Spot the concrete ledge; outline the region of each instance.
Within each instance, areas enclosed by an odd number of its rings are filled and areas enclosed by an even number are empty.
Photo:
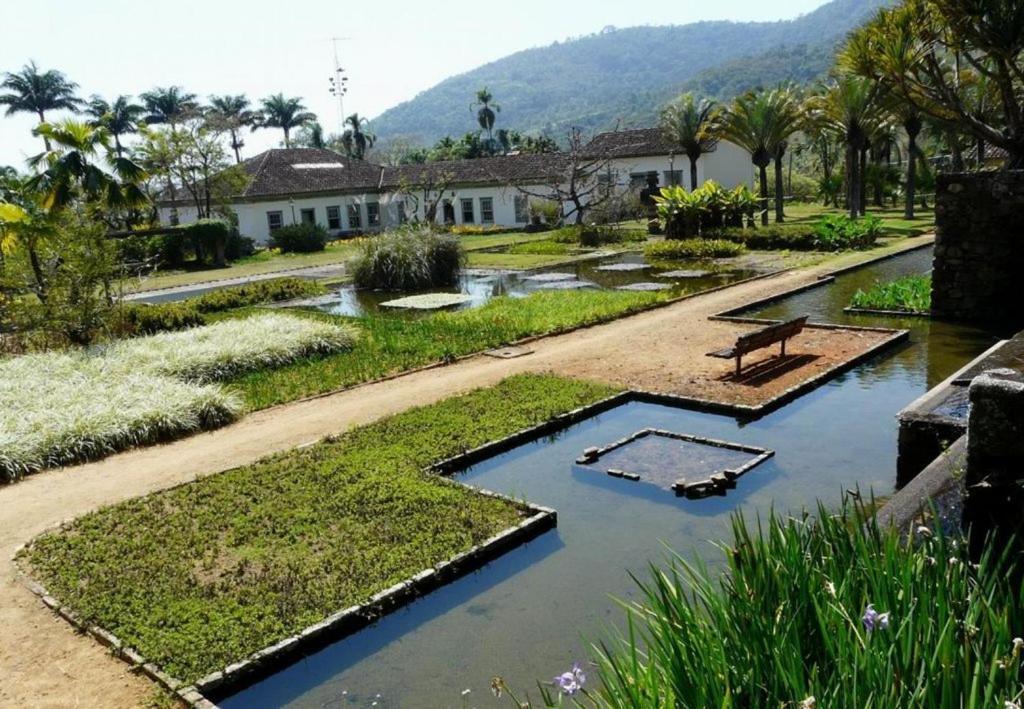
[[[911,531],[917,524],[925,522],[930,513],[931,502],[944,495],[953,493],[957,488],[963,485],[963,478],[967,462],[967,436],[963,436],[897,493],[876,513],[876,519],[880,526],[893,526],[903,531]]]

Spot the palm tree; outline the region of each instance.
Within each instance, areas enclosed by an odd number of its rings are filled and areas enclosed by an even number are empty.
[[[376,135],[363,130],[363,126],[368,124],[368,119],[359,116],[357,112],[345,119],[344,125],[348,126],[342,136],[342,143],[346,152],[349,156],[361,160],[365,155],[367,149],[372,148],[376,140]]]
[[[63,73],[56,70],[49,70],[41,72],[35,62],[31,61],[18,72],[7,72],[0,87],[10,91],[0,95],[0,105],[6,105],[6,115],[10,116],[19,113],[28,113],[35,114],[41,124],[46,122],[46,112],[56,110],[77,110],[81,104],[81,100],[74,95],[78,85],[68,79]],[[47,152],[52,148],[44,135],[44,142]]]
[[[719,142],[719,110],[715,102],[705,99],[697,101],[692,93],[686,93],[664,108],[661,114],[661,128],[666,137],[688,157],[690,164],[690,190],[696,190],[698,185],[697,162],[702,155],[713,151]]]
[[[147,110],[142,106],[131,102],[131,97],[120,95],[111,104],[95,94],[90,100],[84,111],[93,118],[89,123],[94,127],[106,129],[113,138],[116,155],[122,158],[124,149],[120,139],[122,135],[138,133],[138,124]]]
[[[780,149],[780,144],[793,132],[792,127],[795,119],[789,112],[790,108],[788,99],[777,89],[769,91],[751,91],[737,98],[724,112],[722,133],[724,138],[747,150],[759,172],[759,189],[762,209],[761,220],[763,225],[768,225],[768,195],[767,168]]]
[[[143,100],[147,114],[144,121],[148,124],[166,124],[174,128],[183,120],[197,112],[199,107],[195,94],[184,92],[178,85],[168,87],[158,87],[148,92],[143,93],[139,96]]]
[[[781,224],[784,220],[784,211],[783,158],[789,146],[789,138],[802,128],[805,112],[799,90],[793,84],[781,84],[770,92],[770,99],[776,115],[774,137],[776,141],[773,153],[775,185],[775,222]]]
[[[252,128],[257,125],[259,117],[258,113],[250,109],[250,102],[245,95],[229,95],[217,96],[213,95],[209,97],[210,107],[207,114],[208,118],[216,125],[225,129],[229,132],[231,146],[235,154],[237,164],[241,162],[240,149],[245,146],[241,136],[241,129],[247,127]]]
[[[273,127],[282,129],[284,136],[284,143],[286,148],[290,147],[290,131],[316,120],[315,114],[306,110],[300,98],[285,98],[282,92],[262,99],[262,116],[259,124],[264,127]]]
[[[477,91],[476,96],[476,102],[471,106],[471,110],[475,107],[479,107],[476,113],[477,121],[481,128],[487,132],[488,140],[488,150],[493,154],[494,150],[493,131],[496,120],[496,114],[501,111],[500,106],[493,104],[492,106],[493,96],[486,87]]]
[[[882,109],[882,86],[874,81],[864,77],[845,75],[833,80],[825,86],[822,93],[811,98],[808,103],[809,118],[843,139],[846,148],[847,204],[851,218],[855,218],[863,212],[863,198],[864,156],[873,136],[878,129],[884,115]]]
[[[30,159],[28,164],[38,172],[28,183],[28,187],[42,194],[42,207],[51,212],[65,208],[77,200],[100,205],[108,210],[132,207],[145,201],[145,196],[139,185],[145,178],[144,170],[132,160],[115,155],[110,145],[110,133],[106,128],[93,126],[88,123],[69,119],[56,123],[43,123],[35,131],[57,147]],[[111,166],[112,172],[108,173],[98,165],[101,158]]]

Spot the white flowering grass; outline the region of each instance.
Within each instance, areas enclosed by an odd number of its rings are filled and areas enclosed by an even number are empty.
[[[201,382],[217,381],[247,371],[277,367],[308,356],[329,354],[351,348],[355,338],[351,329],[321,321],[282,314],[265,314],[237,320],[228,320],[199,328],[119,341],[105,349],[105,357],[130,371],[145,371]]]
[[[243,407],[239,398],[211,381],[244,371],[281,365],[302,357],[350,348],[354,337],[350,330],[313,320],[283,315],[263,315],[179,332],[121,341],[100,350],[34,354],[0,361],[0,480],[12,480],[41,469],[99,458],[118,451],[221,426],[236,418]]]

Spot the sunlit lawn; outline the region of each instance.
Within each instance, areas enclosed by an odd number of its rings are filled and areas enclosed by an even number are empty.
[[[867,213],[881,218],[885,227],[888,236],[901,236],[908,237],[928,233],[934,230],[934,210],[917,208],[916,212],[917,218],[910,220],[904,219],[904,211],[902,205],[898,207],[877,208],[869,205]],[[793,203],[785,207],[788,222],[792,223],[813,222],[827,215],[838,215],[847,214],[846,210],[832,207],[824,207],[819,203]]]

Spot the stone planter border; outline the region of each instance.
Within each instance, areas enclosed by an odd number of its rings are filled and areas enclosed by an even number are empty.
[[[581,457],[576,460],[577,465],[588,466],[599,461],[603,456],[635,441],[652,435],[751,454],[753,458],[740,466],[719,471],[707,479],[699,481],[678,480],[672,487],[677,496],[695,497],[691,494],[693,486],[704,488],[710,493],[720,493],[724,494],[724,490],[735,487],[735,480],[775,455],[774,451],[754,446],[653,428],[645,428],[600,448],[586,450]],[[642,480],[638,474],[627,471],[617,471],[607,470],[608,474],[614,477],[621,477],[635,481]],[[717,474],[723,477],[716,478]]]
[[[931,318],[931,313],[924,311],[905,311],[867,308],[845,307],[843,313],[854,315],[869,315],[899,318]]]
[[[59,601],[15,562],[22,583],[48,607],[76,628],[109,648],[114,655],[132,666],[133,671],[140,672],[164,687],[187,705],[199,709],[217,709],[210,696],[227,696],[279,671],[292,662],[367,627],[383,616],[408,604],[426,594],[473,572],[512,549],[526,543],[557,526],[557,510],[527,502],[441,477],[443,483],[471,489],[474,493],[506,501],[524,513],[520,523],[501,531],[480,543],[371,596],[366,602],[349,607],[329,615],[325,619],[190,684],[170,675],[112,633],[79,617],[75,611]],[[17,550],[15,557],[24,549],[31,546],[31,541]],[[65,522],[43,534],[64,528]]]

